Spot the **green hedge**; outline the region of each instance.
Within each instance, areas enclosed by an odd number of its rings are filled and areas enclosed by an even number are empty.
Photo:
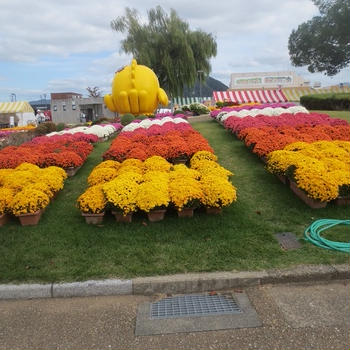
[[[300,101],[301,105],[308,109],[315,110],[350,110],[350,93],[328,93],[326,94],[317,94],[301,96]]]

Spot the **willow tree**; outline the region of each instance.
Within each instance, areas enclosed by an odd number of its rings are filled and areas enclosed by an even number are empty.
[[[350,17],[350,0],[312,0],[319,9],[320,15],[314,17],[310,20],[301,24],[297,29],[292,31],[288,41],[289,52],[292,64],[296,66],[308,66],[309,72],[323,72],[327,75],[331,76],[336,74],[343,68],[349,65],[350,61],[350,33],[348,25],[348,21]]]
[[[211,33],[207,33],[201,30],[191,30],[188,23],[179,18],[175,10],[171,9],[169,16],[159,5],[155,9],[148,10],[148,23],[142,23],[136,9],[125,8],[125,15],[118,17],[110,23],[113,30],[127,34],[126,38],[121,41],[121,49],[126,53],[131,53],[139,64],[143,64],[153,69],[158,77],[161,86],[172,96],[181,96],[185,85],[191,87],[193,87],[199,74],[203,74],[202,78],[205,79],[211,71],[210,58],[217,55],[217,45],[215,39]]]

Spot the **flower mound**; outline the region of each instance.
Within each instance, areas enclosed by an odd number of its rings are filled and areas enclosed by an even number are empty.
[[[96,214],[104,212],[107,202],[104,194],[102,190],[102,186],[101,185],[98,185],[90,187],[78,198],[77,203],[77,205],[81,212],[85,213]]]

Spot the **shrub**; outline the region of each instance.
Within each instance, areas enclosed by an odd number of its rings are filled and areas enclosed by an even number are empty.
[[[173,115],[176,116],[174,115],[180,114],[184,114],[184,111],[181,109],[174,111]]]
[[[350,93],[329,93],[327,94],[317,94],[301,96],[300,102],[305,108],[313,110],[350,110]]]
[[[56,125],[56,131],[61,131],[65,129],[66,127],[65,123],[61,123],[63,122],[59,123]]]
[[[135,118],[133,114],[127,113],[128,114],[124,114],[121,118],[121,123],[124,127],[125,126],[132,122]]]
[[[56,125],[52,122],[47,122],[40,124],[35,130],[36,135],[44,135],[48,133],[50,133],[56,131]]]
[[[189,106],[190,111],[195,115],[197,115],[206,114],[210,112],[208,108],[204,105],[199,103],[194,103]]]
[[[137,115],[135,119],[141,120],[148,119],[148,116],[144,115],[138,115],[138,117]]]

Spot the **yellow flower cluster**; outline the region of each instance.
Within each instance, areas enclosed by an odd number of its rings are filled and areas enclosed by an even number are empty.
[[[106,203],[106,199],[104,194],[102,190],[102,185],[95,185],[90,187],[78,198],[77,203],[78,206],[80,210],[84,213],[93,213],[95,214],[103,212],[105,209]]]
[[[42,169],[35,165],[27,163],[23,163],[15,169],[0,169],[0,213],[10,213],[17,215],[29,213],[33,213],[47,206],[50,200],[56,192],[63,188],[63,183],[67,176],[63,169],[54,166]]]
[[[319,141],[310,144],[299,142],[288,145],[283,150],[271,152],[268,156],[267,161],[267,168],[271,173],[286,175],[296,182],[297,186],[306,192],[309,197],[325,202],[335,199],[339,196],[339,188],[343,186],[350,188],[350,142],[344,141]]]
[[[103,162],[93,169],[88,178],[88,184],[96,185],[87,189],[78,199],[78,206],[82,212],[100,213],[107,208],[120,211],[125,215],[140,210],[147,212],[153,209],[167,208],[172,203],[179,211],[186,207],[196,207],[201,204],[211,206],[226,206],[236,199],[236,192],[234,187],[227,179],[232,173],[216,163],[217,158],[211,152],[196,152],[191,161],[195,169],[191,169],[182,164],[172,165],[162,157],[154,156],[147,159],[143,162],[136,159],[128,159],[121,163],[115,164],[110,161]],[[94,195],[90,188],[98,188],[99,194]],[[203,187],[210,198],[206,200]],[[217,183],[216,189],[212,183]]]

